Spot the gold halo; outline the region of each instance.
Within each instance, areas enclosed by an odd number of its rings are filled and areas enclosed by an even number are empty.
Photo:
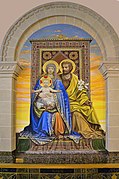
[[[49,85],[47,86],[51,86],[52,82],[52,80],[48,75],[46,79],[44,75],[40,80],[41,82],[42,80],[42,84],[40,81],[40,86],[44,86],[43,82],[44,80],[48,80],[49,81]]]
[[[43,72],[46,73],[46,66],[49,64],[54,64],[56,67],[56,73],[58,73],[59,69],[58,63],[52,60],[50,60],[46,62],[43,66]]]
[[[70,62],[72,64],[73,68],[71,72],[72,73],[75,71],[76,67],[75,63],[71,60],[69,59],[64,59],[64,60],[60,62],[60,70],[62,74],[62,63],[65,62]]]

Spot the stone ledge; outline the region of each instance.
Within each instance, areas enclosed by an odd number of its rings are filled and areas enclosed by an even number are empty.
[[[86,152],[82,151],[81,153],[75,154],[71,153],[73,154],[68,154],[68,151],[67,154],[29,154],[23,153],[17,156],[17,157],[21,158],[19,157],[23,158],[23,163],[28,164],[26,163],[31,164],[87,164],[91,163],[89,164],[98,163],[107,163],[108,161],[107,152],[103,152],[91,153],[88,151]]]
[[[12,77],[16,79],[16,77],[18,77],[21,70],[23,70],[23,68],[20,64],[20,63],[12,61],[10,62],[0,62],[0,74],[2,79],[2,76],[7,76],[5,77],[9,76],[7,77]]]
[[[1,152],[0,150],[0,163],[14,163],[15,159],[14,154],[11,152]]]
[[[107,79],[108,77],[115,76],[115,77],[119,76],[119,62],[115,61],[116,62],[112,61],[104,61],[106,62],[103,61],[100,66],[99,69],[101,72],[104,78]]]
[[[41,154],[35,154],[17,153],[16,155],[15,151],[11,152],[0,152],[0,163],[16,163],[14,162],[18,159],[22,159],[21,162],[21,163],[28,164],[103,164],[118,164],[119,162],[119,152],[106,152],[108,151],[99,152],[95,153],[97,152],[92,153],[89,151],[83,151],[77,154]]]

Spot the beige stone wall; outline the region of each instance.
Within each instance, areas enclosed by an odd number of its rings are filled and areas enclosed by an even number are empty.
[[[15,123],[15,89],[14,85],[18,75],[21,68],[16,62],[19,58],[19,53],[25,41],[32,33],[41,28],[48,25],[60,23],[72,24],[85,30],[95,38],[101,50],[103,57],[104,62],[100,68],[104,77],[106,81],[107,87],[107,114],[106,119],[107,123],[106,140],[106,146],[107,150],[112,151],[119,151],[119,145],[115,145],[116,142],[119,143],[119,138],[117,132],[119,129],[118,121],[119,111],[118,113],[119,101],[117,96],[115,99],[115,94],[118,96],[117,94],[119,90],[119,80],[118,82],[119,74],[119,68],[118,70],[119,62],[119,40],[117,35],[111,25],[105,21],[102,17],[93,11],[81,5],[63,2],[59,2],[57,3],[45,4],[34,9],[29,12],[23,16],[10,28],[5,37],[1,47],[0,58],[0,84],[2,84],[0,91],[2,95],[0,97],[0,151],[13,151],[15,148]],[[7,126],[5,124],[7,120]]]
[[[1,47],[0,57],[1,61],[11,61],[12,59],[16,60],[19,55],[19,53],[16,57],[15,50],[16,47],[18,52],[19,52],[25,40],[30,34],[43,27],[47,25],[60,23],[63,21],[62,23],[66,23],[74,25],[79,26],[85,30],[94,37],[94,38],[97,42],[101,50],[103,56],[103,60],[114,60],[118,60],[119,54],[119,40],[117,35],[113,29],[108,22],[107,22],[99,15],[90,9],[80,5],[72,3],[60,2],[56,2],[58,3],[45,4],[47,5],[40,6],[32,10],[20,18],[9,30],[6,35],[4,39],[4,41]]]
[[[106,94],[107,92],[106,101],[106,106],[107,110],[106,111],[107,115],[106,122],[106,146],[109,151],[119,151],[119,133],[118,135],[119,127],[119,62],[115,63],[112,61],[106,61],[108,62],[103,62],[101,66],[100,65],[100,69],[106,82]]]
[[[0,62],[0,151],[11,151],[15,150],[16,146],[16,136],[15,132],[16,122],[16,113],[15,108],[16,110],[15,104],[16,106],[16,81],[20,71],[22,68],[19,66],[18,66],[16,62],[10,62],[5,64],[4,62]]]
[[[31,0],[22,0],[18,1],[14,0],[7,1],[9,0],[1,0],[0,11],[0,22],[1,26],[0,27],[0,45],[2,44],[3,40],[4,37],[7,32],[7,31],[15,21],[21,17],[24,14],[30,10],[40,5],[51,2],[56,2],[56,0],[46,0],[42,1],[36,0],[35,1]],[[118,34],[119,36],[119,23],[117,23],[117,19],[119,15],[119,1],[117,0],[103,0],[105,1],[99,0],[68,0],[68,2],[72,2],[83,5],[93,10],[99,14],[107,20],[112,26]],[[60,1],[67,1],[65,0],[57,0]]]

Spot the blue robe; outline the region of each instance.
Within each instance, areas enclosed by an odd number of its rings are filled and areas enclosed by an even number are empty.
[[[26,127],[25,128],[21,133],[22,136],[26,136],[31,138],[33,142],[34,142],[37,144],[44,144],[49,142],[53,140],[55,137],[53,129],[53,124],[55,121],[55,113],[58,112],[59,112],[62,118],[65,125],[65,131],[64,136],[68,136],[67,137],[72,139],[76,142],[78,143],[79,139],[81,136],[81,135],[77,133],[72,131],[72,127],[71,116],[69,101],[68,95],[61,80],[57,79],[56,79],[54,80],[53,81],[53,89],[62,91],[60,93],[56,93],[57,101],[56,105],[56,109],[54,111],[50,110],[39,110],[39,115],[37,115],[37,109],[36,111],[35,101],[37,101],[37,97],[36,94],[32,94],[31,99],[30,118],[30,125]],[[41,88],[40,84],[40,80],[38,80],[34,88],[34,90],[40,89]]]

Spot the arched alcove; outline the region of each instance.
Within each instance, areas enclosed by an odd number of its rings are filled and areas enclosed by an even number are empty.
[[[2,107],[0,113],[1,126],[5,126],[0,132],[1,136],[0,151],[12,151],[16,148],[15,127],[15,112],[14,108],[15,102],[15,82],[19,73],[20,69],[22,69],[17,62],[19,59],[19,54],[22,47],[27,38],[36,31],[41,28],[45,27],[46,25],[57,24],[61,23],[74,25],[83,29],[91,35],[97,42],[100,48],[102,53],[103,59],[102,65],[100,69],[103,75],[106,80],[107,86],[107,119],[106,117],[107,124],[106,147],[108,151],[119,151],[119,138],[117,135],[117,131],[119,130],[119,124],[118,120],[119,116],[118,108],[119,104],[119,99],[117,98],[119,91],[119,39],[112,26],[102,17],[95,12],[88,8],[81,5],[69,2],[52,2],[35,8],[27,13],[18,20],[13,25],[8,31],[5,37],[1,47],[0,58],[0,75],[1,73],[0,83],[4,85],[1,86],[1,92],[6,91],[6,95],[5,99],[1,99],[0,104],[1,102]],[[8,130],[7,134],[3,131]],[[4,117],[4,121],[2,120]]]

